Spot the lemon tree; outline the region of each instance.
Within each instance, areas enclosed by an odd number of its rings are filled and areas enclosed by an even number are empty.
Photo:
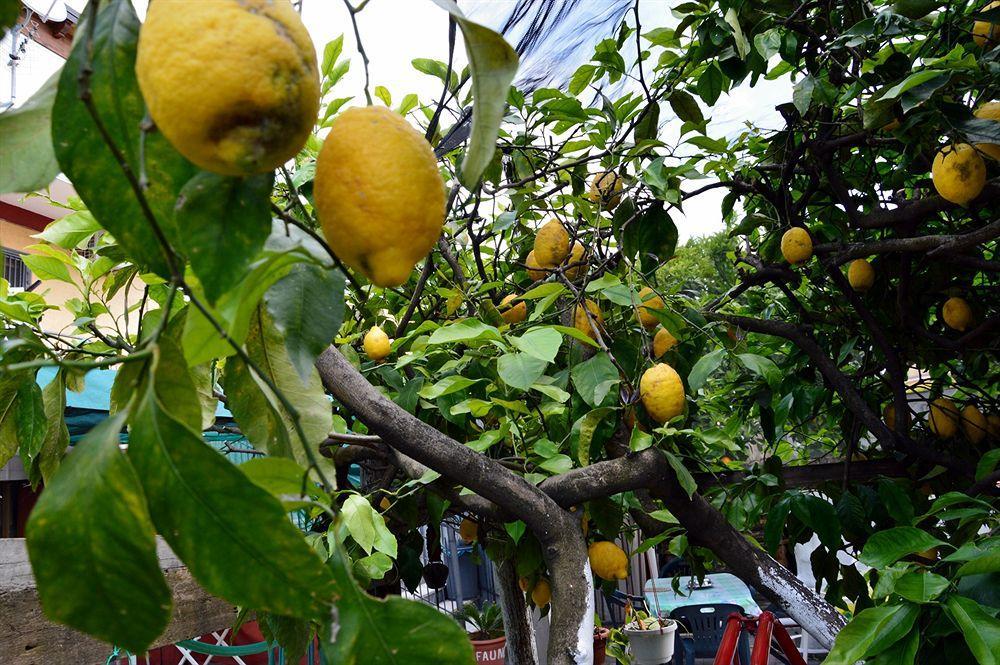
[[[534,663],[526,607],[536,606],[550,619],[549,663],[590,660],[590,593],[609,591],[629,573],[625,542],[686,559],[697,573],[725,565],[831,649],[829,662],[996,662],[998,441],[998,213],[997,10],[991,3],[681,3],[673,20],[639,25],[639,4],[621,3],[619,22],[568,80],[543,87],[515,76],[519,56],[495,31],[470,21],[452,1],[435,0],[457,33],[447,63],[414,56],[415,75],[434,77],[442,92],[430,100],[375,84],[352,90],[342,77],[368,59],[346,51],[341,37],[316,52],[292,5],[281,2],[153,3],[144,26],[126,0],[91,1],[59,79],[29,105],[0,115],[0,138],[43,148],[3,156],[18,191],[44,188],[56,162],[80,193],[71,214],[47,227],[25,262],[44,285],[18,294],[0,282],[0,462],[19,455],[33,484],[45,484],[27,542],[47,617],[137,652],[153,644],[171,616],[153,554],[156,533],[165,538],[205,590],[253,612],[289,646],[317,634],[334,661],[471,663],[464,631],[444,614],[398,598],[383,603],[365,592],[439,583],[419,556],[435,550],[439,524],[449,522],[497,563],[502,601],[522,623],[506,627],[511,662]],[[112,418],[66,455],[65,392],[107,366],[116,368]],[[241,434],[266,457],[235,467],[199,441],[221,394]],[[732,128],[719,122],[764,85],[783,86],[771,119]],[[58,334],[45,326],[47,280],[72,283],[80,295],[61,304],[75,322]],[[784,566],[795,544],[819,541],[810,563],[827,590],[822,597]],[[348,470],[356,463],[387,469],[378,484],[350,485]],[[56,364],[58,379],[39,389],[36,372]],[[132,553],[124,576],[108,543]],[[703,224],[704,196],[724,228]],[[302,533],[285,516],[294,509],[309,521]],[[363,41],[380,39],[379,30],[361,23]],[[128,451],[113,445],[127,426]],[[464,43],[468,71],[453,58]],[[91,558],[66,564],[74,549]]]

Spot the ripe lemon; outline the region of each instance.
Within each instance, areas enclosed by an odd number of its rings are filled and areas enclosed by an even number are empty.
[[[459,535],[462,540],[469,543],[474,542],[478,540],[478,523],[468,518],[463,518],[463,519],[459,527]]]
[[[525,264],[528,275],[534,281],[544,280],[549,273],[541,268],[547,268],[552,266],[543,266],[536,259],[534,250],[530,251],[525,260]]]
[[[527,316],[527,309],[526,302],[520,301],[515,304],[511,304],[514,299],[517,298],[517,294],[510,294],[502,299],[498,308],[504,321],[509,324],[519,323],[525,320]]]
[[[931,431],[940,438],[945,439],[952,437],[957,431],[960,418],[960,414],[958,409],[952,400],[942,397],[932,401],[930,405],[928,422]]]
[[[807,261],[811,258],[813,251],[813,244],[811,238],[806,230],[800,227],[792,227],[783,234],[780,245],[782,255],[790,264],[795,265],[803,263]]]
[[[664,423],[684,412],[685,396],[683,383],[679,375],[671,366],[664,363],[658,363],[644,372],[640,380],[640,390],[642,402],[651,418],[660,423]]]
[[[573,242],[569,254],[563,263],[567,266],[564,270],[564,275],[571,280],[577,279],[586,269],[586,252],[582,244],[578,242]]]
[[[541,267],[558,266],[569,254],[569,236],[566,230],[558,220],[552,219],[541,227],[536,234],[533,248],[535,259]]]
[[[977,109],[974,114],[976,118],[991,120],[1000,123],[1000,102],[993,101],[984,104]],[[1000,144],[992,143],[977,143],[976,148],[996,160],[1000,160]],[[1000,25],[993,26],[1000,32]]]
[[[212,2],[191,2],[187,0],[157,0],[151,3],[139,35],[136,68],[138,83],[151,116],[162,133],[181,154],[203,169],[226,175],[241,176],[270,171],[295,156],[307,140],[317,117],[320,100],[319,78],[314,46],[299,16],[288,1],[242,0],[216,0]]]
[[[639,300],[636,311],[637,319],[642,326],[648,329],[657,325],[660,321],[651,310],[661,310],[665,308],[665,302],[649,287],[645,287],[639,291]]]
[[[973,28],[973,38],[976,44],[984,48],[992,48],[1000,38],[1000,24],[985,20],[975,21]],[[985,11],[1000,6],[1000,1],[994,1],[979,11]]]
[[[348,265],[361,271],[377,286],[398,286],[406,281],[416,263],[428,254],[440,236],[445,214],[445,190],[432,149],[425,139],[399,115],[383,107],[350,108],[335,119],[317,160],[314,186],[316,205],[326,239],[334,253]]]
[[[665,328],[660,328],[654,337],[653,342],[653,352],[654,358],[659,358],[678,344],[678,340]]]
[[[390,341],[386,333],[379,326],[373,326],[365,335],[363,341],[363,347],[366,354],[370,359],[377,362],[382,360],[390,354]]]
[[[946,200],[955,204],[964,205],[976,198],[985,186],[986,178],[985,162],[972,146],[966,143],[946,146],[939,151],[933,160],[932,169],[932,180],[937,193]]]
[[[596,339],[596,334],[591,323],[591,318],[593,318],[593,323],[600,329],[603,325],[603,315],[598,304],[589,299],[585,299],[583,305],[577,304],[574,313],[574,326],[579,330],[593,339]],[[588,310],[591,313],[589,318],[587,314]]]
[[[605,580],[612,581],[625,579],[628,574],[628,558],[624,551],[614,543],[609,541],[599,541],[591,544],[588,549],[588,554],[591,567],[595,575]]]
[[[382,511],[388,511],[391,507],[391,503],[387,497],[383,497],[380,501],[379,506]]]
[[[1000,440],[1000,415],[996,414],[991,414],[987,416],[987,427],[989,436],[993,440]]]
[[[539,579],[532,590],[531,595],[532,602],[534,603],[537,608],[541,609],[548,605],[551,599],[551,590],[549,582],[544,579]]]
[[[848,271],[848,280],[851,286],[855,291],[862,292],[867,292],[873,285],[875,278],[875,273],[874,269],[866,259],[855,259],[850,265]]]
[[[944,304],[942,308],[942,317],[945,323],[950,327],[959,331],[963,331],[969,328],[973,320],[972,312],[968,303],[963,299],[959,297],[950,297]]]
[[[611,211],[620,203],[623,186],[622,180],[613,171],[606,171],[595,175],[591,181],[588,194],[588,199],[595,203],[599,203],[605,211]]]
[[[883,412],[884,420],[889,429],[895,431],[895,410],[894,406],[891,402],[885,408]],[[908,425],[909,417],[909,412],[904,412],[903,417],[903,428],[906,429]]]
[[[976,406],[969,404],[964,407],[961,413],[961,425],[963,432],[968,440],[974,444],[980,443],[986,436],[988,429],[988,420]]]

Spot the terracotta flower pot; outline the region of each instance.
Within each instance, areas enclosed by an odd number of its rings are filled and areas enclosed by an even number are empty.
[[[506,653],[506,640],[505,635],[497,638],[489,640],[483,640],[471,639],[474,650],[477,665],[504,665]]]
[[[594,638],[594,665],[604,665],[606,658],[606,653],[607,643],[610,633],[609,629],[601,627],[595,627]]]

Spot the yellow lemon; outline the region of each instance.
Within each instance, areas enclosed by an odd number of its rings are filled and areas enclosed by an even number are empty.
[[[945,146],[935,156],[932,166],[932,180],[937,193],[946,200],[955,204],[964,205],[976,198],[985,186],[986,178],[986,168],[983,160],[974,147],[966,143]]]
[[[980,46],[986,48],[992,48],[1000,38],[1000,24],[985,20],[975,21],[972,32],[975,43]],[[1000,6],[1000,1],[990,3],[980,11],[985,11]]]
[[[975,111],[974,115],[978,118],[991,120],[1000,123],[1000,102],[994,101],[983,104]],[[996,160],[1000,160],[1000,144],[992,143],[977,143],[976,148]],[[994,25],[998,30],[1000,30],[1000,25]]]
[[[588,194],[588,199],[595,203],[599,203],[604,210],[609,211],[617,207],[621,199],[621,192],[623,188],[622,180],[613,171],[606,171],[595,175],[591,181]]]
[[[383,497],[380,501],[379,506],[383,512],[389,510],[391,507],[391,503],[387,497]]]
[[[603,325],[603,315],[597,303],[587,298],[582,304],[577,304],[574,313],[574,326],[579,330],[593,339],[597,337],[591,322],[593,318],[593,323],[599,330]],[[586,315],[589,310],[590,316]]]
[[[387,357],[390,353],[391,342],[386,333],[379,326],[373,326],[365,335],[363,341],[363,347],[366,354],[371,360],[380,361]]]
[[[625,579],[628,574],[628,558],[624,551],[614,543],[609,541],[599,541],[591,544],[588,549],[588,554],[591,567],[595,575],[605,580],[612,581]]]
[[[646,328],[652,328],[658,324],[659,320],[651,310],[661,310],[665,308],[665,302],[649,287],[645,287],[639,291],[639,299],[636,312],[639,323]]]
[[[161,132],[180,153],[201,168],[225,175],[242,176],[270,171],[295,156],[307,140],[318,115],[320,87],[314,46],[298,14],[287,0],[215,0],[211,2],[191,2],[187,0],[157,0],[151,3],[139,36],[136,69],[138,83],[151,117]]]
[[[790,264],[795,265],[803,263],[807,261],[811,258],[813,251],[813,244],[811,238],[806,230],[800,227],[792,227],[783,234],[780,245],[782,255]]]
[[[578,242],[573,242],[569,254],[564,263],[567,266],[564,271],[565,276],[571,280],[577,279],[586,269],[586,252],[582,244]]]
[[[478,523],[468,518],[464,518],[460,524],[459,529],[459,535],[462,540],[470,543],[478,540]]]
[[[895,431],[895,406],[891,403],[885,407],[883,412],[884,420],[889,429]],[[909,412],[904,412],[903,417],[903,426],[904,430],[907,429],[909,420]]]
[[[1000,415],[996,414],[991,414],[987,416],[987,427],[989,436],[993,440],[1000,440]]]
[[[569,254],[569,235],[559,220],[552,219],[541,227],[536,234],[533,248],[535,259],[541,267],[558,266]]]
[[[399,115],[383,107],[350,108],[335,119],[317,160],[314,187],[316,205],[325,237],[333,252],[348,265],[361,271],[377,286],[398,286],[406,281],[416,263],[428,254],[440,236],[445,214],[445,190],[431,147],[423,137]]]
[[[654,358],[659,358],[678,344],[678,340],[665,328],[660,328],[654,337],[653,342],[653,352]]]
[[[944,304],[942,308],[942,317],[947,326],[959,331],[963,331],[969,328],[973,320],[972,312],[968,303],[963,299],[959,297],[950,297]]]
[[[966,438],[973,444],[978,444],[984,439],[988,431],[988,420],[976,406],[969,404],[964,407],[961,413],[961,426]]]
[[[515,304],[511,304],[514,299],[517,298],[517,294],[510,294],[502,299],[498,308],[504,321],[509,324],[521,323],[527,316],[527,307],[526,302],[520,301]]]
[[[537,608],[541,609],[548,605],[551,599],[551,590],[549,582],[544,579],[539,579],[532,590],[531,595],[532,602],[534,603]]]
[[[931,431],[940,438],[946,439],[955,435],[957,431],[960,417],[959,410],[952,400],[942,397],[932,401],[930,405],[928,422]]]
[[[855,291],[862,292],[867,292],[873,285],[875,278],[875,273],[874,269],[866,259],[855,259],[850,265],[848,271],[848,280],[851,286]]]
[[[679,375],[671,366],[664,363],[659,363],[648,369],[642,375],[639,386],[642,402],[649,416],[659,423],[664,423],[684,412],[685,396],[683,383]]]
[[[926,560],[932,561],[936,561],[938,558],[938,552],[937,548],[929,548],[929,549],[917,552],[916,555]]]
[[[544,266],[537,261],[534,250],[530,251],[525,260],[525,264],[528,275],[534,281],[544,280],[549,273],[541,268],[547,268],[552,266]]]

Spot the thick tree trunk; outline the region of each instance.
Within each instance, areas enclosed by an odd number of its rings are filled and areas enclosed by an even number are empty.
[[[500,562],[496,567],[499,586],[499,593],[507,642],[506,646],[507,656],[506,661],[507,665],[537,665],[535,636],[530,612],[518,583],[518,578],[514,563],[509,560]]]

